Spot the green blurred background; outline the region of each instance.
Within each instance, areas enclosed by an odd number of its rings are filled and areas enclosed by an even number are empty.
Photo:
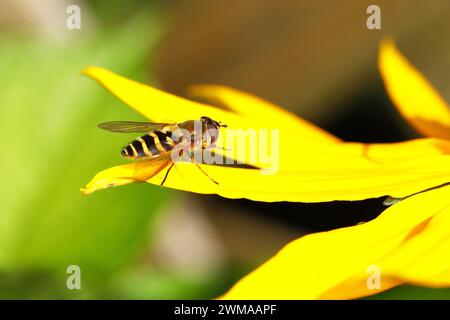
[[[382,31],[370,31],[365,26],[367,2],[354,0],[343,1],[235,0],[119,1],[1,0],[0,12],[0,177],[0,298],[46,298],[191,299],[216,297],[238,278],[269,257],[289,241],[307,233],[351,225],[376,217],[383,210],[382,199],[314,205],[252,203],[183,193],[149,185],[133,185],[102,191],[87,197],[78,192],[98,170],[124,162],[119,156],[120,148],[134,136],[108,134],[95,128],[98,122],[113,120],[143,120],[93,81],[79,74],[88,65],[102,66],[133,79],[148,83],[182,95],[186,86],[197,83],[220,83],[249,91],[286,107],[345,139],[359,141],[397,141],[416,136],[398,116],[387,98],[376,70],[377,44],[382,35],[394,35],[405,52],[450,101],[450,44],[448,40],[450,5],[447,0],[421,1],[376,1],[382,8]],[[428,298],[449,299],[450,291],[404,286],[371,298],[402,299]],[[81,9],[81,30],[68,30],[66,7],[76,3]],[[81,268],[81,290],[67,290],[67,268],[72,264]]]

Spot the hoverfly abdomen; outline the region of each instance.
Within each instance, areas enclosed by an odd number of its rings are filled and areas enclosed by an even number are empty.
[[[121,154],[124,157],[134,159],[150,156],[145,152],[144,145],[142,139],[138,138],[129,143],[129,144],[122,149]]]
[[[148,134],[142,136],[136,139],[131,142],[125,147],[121,150],[121,155],[128,158],[134,159],[157,156],[161,154],[172,150],[175,144],[172,140],[170,132],[155,131]]]
[[[170,151],[173,149],[174,143],[171,138],[171,133],[169,132],[154,131],[154,133],[157,138],[157,146],[158,148],[161,152]]]
[[[145,144],[151,156],[155,156],[159,154],[159,152],[156,146],[155,142],[155,138],[149,134],[147,134],[141,137]]]

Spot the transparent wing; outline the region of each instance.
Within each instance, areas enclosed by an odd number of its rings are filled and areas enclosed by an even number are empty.
[[[114,132],[128,133],[135,132],[147,132],[157,130],[161,130],[168,126],[173,126],[175,123],[156,123],[144,122],[122,121],[111,121],[109,122],[105,122],[98,125],[99,128],[109,131]]]
[[[133,163],[133,176],[136,181],[144,182],[150,179],[165,169],[169,165],[172,163],[171,156],[171,152],[166,153],[161,155],[157,157],[144,160],[137,161]]]

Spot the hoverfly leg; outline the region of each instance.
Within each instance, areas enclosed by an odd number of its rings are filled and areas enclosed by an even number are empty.
[[[164,184],[169,174],[175,163],[176,162],[172,162],[167,171],[166,172],[166,173],[163,180],[162,181],[160,185],[162,187]]]
[[[214,183],[218,185],[219,185],[219,183],[211,177],[202,169],[198,163],[194,162],[194,163],[200,171],[204,174]]]
[[[200,171],[205,175],[214,183],[218,185],[219,185],[219,183],[207,174],[200,166],[195,160],[195,157],[193,152],[188,151],[188,154],[191,159],[191,162],[195,164]]]

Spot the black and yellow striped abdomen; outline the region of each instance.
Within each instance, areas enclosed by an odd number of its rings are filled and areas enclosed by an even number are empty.
[[[169,131],[165,132],[159,131],[153,131],[138,138],[134,140],[122,149],[121,154],[124,157],[134,159],[149,157],[154,157],[168,152],[172,150],[176,143],[171,139],[172,133]]]

